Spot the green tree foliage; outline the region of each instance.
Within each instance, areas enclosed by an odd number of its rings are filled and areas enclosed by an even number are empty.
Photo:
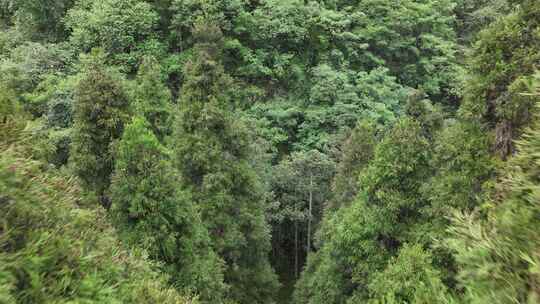
[[[97,50],[84,58],[84,65],[75,88],[74,96],[75,100],[72,151],[70,158],[74,172],[81,180],[85,189],[94,192],[99,196],[103,196],[109,187],[111,174],[114,168],[114,145],[121,137],[126,119],[129,102],[124,86],[123,81],[118,74],[107,67],[104,61],[103,53]],[[102,203],[107,204],[104,200]]]
[[[392,122],[398,117],[412,88],[425,92],[440,104],[444,100],[453,102],[459,93],[456,74],[459,70],[454,58],[456,48],[452,14],[453,8],[450,2],[430,1],[407,1],[393,6],[391,1],[359,1],[352,3],[319,3],[312,1],[306,4],[302,1],[267,1],[248,12],[241,13],[236,20],[234,39],[226,39],[224,55],[227,69],[233,75],[252,83],[261,84],[266,94],[272,97],[272,102],[254,104],[253,108],[264,127],[271,129],[266,138],[269,142],[279,141],[280,152],[299,151],[314,149],[327,151],[337,134],[354,127],[358,119],[371,118],[383,123]]]
[[[384,69],[375,69],[369,73],[363,72],[349,74],[332,70],[329,66],[323,65],[315,68],[312,80],[314,84],[311,88],[309,101],[305,107],[303,121],[298,130],[298,149],[315,148],[323,150],[327,149],[336,135],[349,128],[353,128],[358,120],[365,119],[370,119],[382,124],[394,121],[401,111],[407,99],[408,94],[407,90],[397,83],[395,78],[388,75],[388,71]]]
[[[198,40],[197,50],[194,57],[188,64],[185,71],[186,79],[179,102],[180,110],[176,121],[174,134],[176,161],[184,183],[193,190],[193,198],[202,211],[203,220],[208,229],[216,251],[226,263],[225,282],[231,285],[231,297],[241,303],[269,303],[277,286],[276,277],[268,262],[270,239],[269,228],[266,222],[260,187],[255,174],[250,168],[248,160],[249,146],[247,132],[241,120],[232,113],[234,103],[226,92],[231,85],[231,79],[224,73],[223,68],[217,59],[219,54],[218,44],[222,35],[217,27],[198,25],[196,29]]]
[[[21,106],[18,100],[16,92],[11,88],[0,82],[0,89],[1,87],[0,94],[0,114],[3,118],[18,111]]]
[[[295,150],[295,143],[299,140],[297,135],[299,127],[303,120],[303,113],[302,108],[295,100],[287,98],[277,98],[265,103],[257,103],[247,110],[247,115],[255,127],[256,134],[272,145],[272,160],[274,164],[278,162],[289,154]]]
[[[420,91],[415,91],[410,96],[404,108],[404,111],[407,116],[412,118],[417,121],[420,125],[423,135],[427,138],[431,140],[433,139],[436,133],[442,126],[444,122],[444,110],[438,105],[425,98],[425,94]]]
[[[191,201],[189,194],[179,189],[179,180],[175,170],[171,170],[169,154],[149,128],[149,124],[142,118],[136,117],[127,127],[118,146],[115,172],[111,189],[113,204],[111,211],[122,236],[130,244],[136,244],[148,250],[150,257],[165,264],[165,271],[170,274],[174,284],[188,291],[192,290],[201,295],[201,299],[214,303],[222,300],[225,289],[220,261],[210,247],[210,240],[206,229],[203,225],[197,210]]]
[[[471,75],[468,80],[468,84],[462,109],[463,115],[487,122],[495,132],[495,148],[504,159],[514,151],[512,141],[519,136],[522,128],[528,125],[532,116],[534,101],[532,97],[521,94],[525,89],[540,61],[540,54],[538,50],[540,46],[540,5],[537,1],[525,0],[516,2],[515,9],[509,14],[495,21],[479,34],[478,40],[474,46],[471,62]]]
[[[14,10],[13,3],[10,1],[0,1],[0,26],[4,29],[12,25],[13,21],[12,19],[14,14]]]
[[[2,124],[0,130],[0,211],[3,216],[0,232],[0,303],[168,303],[175,304],[194,303],[166,285],[166,278],[154,270],[155,266],[145,259],[139,250],[125,250],[120,244],[114,230],[107,221],[103,210],[81,198],[81,191],[74,179],[56,172],[45,172],[43,164],[30,160],[26,151],[30,151],[28,136],[24,129],[10,124]]]
[[[387,67],[401,84],[426,91],[431,95],[443,95],[453,88],[454,66],[455,34],[452,25],[453,6],[451,1],[402,1],[398,4],[384,0],[365,0],[352,3],[327,3],[296,1],[267,1],[251,12],[239,15],[235,31],[248,37],[226,45],[241,61],[237,71],[252,78],[273,79],[283,80],[286,88],[294,87],[295,81],[305,82],[307,74],[303,66],[314,67],[319,63],[332,62],[358,69],[369,71],[378,67]]]
[[[497,163],[490,154],[491,139],[477,122],[449,120],[435,135],[433,143],[433,153],[430,162],[432,172],[431,178],[422,185],[421,193],[425,199],[429,200],[430,205],[422,210],[423,216],[431,219],[423,228],[425,233],[437,241],[432,251],[433,261],[439,271],[442,281],[450,288],[456,288],[456,278],[457,266],[451,250],[443,246],[439,246],[439,241],[448,237],[447,229],[451,223],[452,215],[456,212],[468,212],[482,206],[484,200],[491,192]]]
[[[485,131],[476,122],[458,121],[452,121],[437,133],[434,143],[434,153],[430,161],[434,174],[430,181],[424,185],[425,196],[432,202],[433,219],[447,223],[446,215],[450,214],[452,210],[470,211],[481,205],[487,190],[490,188],[490,179],[494,176],[496,164],[489,153],[490,146],[492,142],[490,137],[486,136]]]
[[[395,78],[388,75],[388,71],[384,69],[375,69],[369,73],[363,72],[337,71],[327,65],[321,65],[314,69],[313,83],[307,100],[277,98],[268,103],[255,104],[249,111],[250,115],[257,120],[263,130],[260,134],[278,149],[277,154],[278,158],[292,151],[305,151],[316,149],[328,153],[342,134],[355,127],[358,120],[367,119],[382,125],[389,124],[396,120],[403,111],[409,94],[409,90],[398,84]]]
[[[280,203],[278,212],[283,212],[286,217],[290,216],[292,220],[298,220],[307,223],[308,218],[312,217],[315,228],[320,220],[324,206],[331,197],[332,193],[330,187],[331,181],[335,171],[335,163],[326,155],[316,150],[312,150],[305,152],[297,152],[293,153],[286,159],[280,162],[274,169],[274,176],[272,176],[273,189],[277,192],[275,199]],[[312,211],[310,217],[309,212],[310,197],[311,197]],[[279,217],[278,213],[273,213],[272,216]]]
[[[494,164],[489,154],[490,141],[477,124],[464,121],[455,122],[450,120],[443,124],[440,112],[427,101],[413,96],[405,108],[405,112],[411,117],[397,123],[371,153],[377,130],[366,122],[356,129],[370,132],[352,134],[359,136],[370,136],[371,142],[364,137],[354,146],[358,149],[347,153],[363,152],[368,154],[357,155],[364,163],[357,163],[353,159],[348,162],[352,171],[338,171],[335,181],[352,181],[353,184],[342,184],[341,190],[335,193],[336,198],[343,198],[343,206],[326,215],[319,236],[321,249],[309,258],[307,268],[297,286],[296,299],[297,303],[338,303],[371,301],[375,303],[441,303],[452,302],[452,297],[445,290],[456,287],[456,264],[449,250],[439,246],[433,241],[445,238],[449,222],[446,217],[451,215],[454,210],[471,210],[481,204],[484,188],[489,188],[489,179],[493,176]],[[422,263],[425,274],[414,270],[412,260]],[[360,192],[352,204],[346,198],[352,194],[347,191]],[[412,247],[401,247],[408,243]],[[428,252],[425,248],[434,247]]]
[[[26,114],[16,98],[16,94],[7,90],[4,90],[0,92],[0,131],[0,142],[5,145],[8,146],[17,141],[20,140],[21,131],[25,128],[28,117],[27,112]]]
[[[229,33],[233,30],[234,19],[243,11],[248,1],[236,0],[207,0],[203,1],[195,0],[170,0],[170,8],[171,14],[170,29],[172,45],[181,50],[189,49],[196,43],[197,38],[193,31],[195,25],[202,20],[209,22],[220,28],[223,33]]]
[[[95,1],[83,0],[78,2],[76,6],[70,10],[66,19],[66,24],[71,31],[70,42],[78,51],[87,52],[94,48],[102,48],[108,55],[113,63],[121,66],[129,72],[140,63],[145,54],[157,56],[161,55],[163,47],[155,38],[155,30],[159,17],[150,4],[142,0],[101,0]]]
[[[150,123],[152,131],[161,142],[172,132],[172,97],[169,90],[163,82],[159,64],[154,58],[146,57],[140,67],[138,73],[136,80],[136,87],[133,93],[134,95],[135,106],[137,113],[141,115]]]
[[[397,253],[402,243],[413,242],[427,243],[421,230],[425,220],[420,211],[428,204],[420,195],[421,185],[428,173],[428,161],[430,153],[428,142],[422,134],[419,122],[407,118],[399,121],[376,148],[373,158],[368,167],[363,170],[360,176],[361,193],[352,205],[341,209],[324,222],[329,228],[324,227],[322,232],[323,246],[316,255],[308,260],[307,268],[298,284],[295,298],[298,303],[345,303],[349,298],[367,300],[369,296],[368,287],[377,272],[383,271],[388,260]]]
[[[35,98],[28,93],[39,88],[41,84],[49,79],[51,74],[61,74],[67,67],[70,63],[72,55],[68,50],[61,46],[50,44],[43,44],[32,42],[26,42],[11,49],[5,56],[0,67],[0,84],[6,90],[11,91],[16,94],[15,96],[25,108],[37,117],[41,116],[47,109],[46,100],[42,100]]]
[[[74,4],[75,0],[55,0],[51,1],[43,0],[2,0],[0,3],[0,9],[5,23],[9,25],[13,24],[19,32],[30,40],[35,41],[57,42],[64,40],[67,36],[67,32],[64,24],[62,20],[67,12]]]
[[[438,303],[451,303],[451,298],[446,292],[446,286],[441,282],[439,273],[433,266],[430,253],[425,251],[420,245],[410,245],[406,244],[401,248],[397,257],[392,258],[385,270],[377,274],[369,286],[373,299],[368,303],[381,304],[415,303],[419,304]]]
[[[376,220],[381,222],[378,231],[391,251],[394,245],[420,237],[415,235],[414,227],[421,219],[419,212],[426,204],[419,192],[422,183],[429,173],[428,161],[431,155],[431,150],[428,142],[422,133],[420,124],[415,120],[407,118],[398,122],[390,132],[376,148],[373,160],[360,176],[361,187],[366,196],[366,204],[377,208],[378,215]]]
[[[73,110],[74,88],[77,81],[76,77],[70,77],[64,78],[63,75],[48,75],[33,91],[31,94],[25,95],[25,102],[33,107],[31,108],[40,109],[48,127],[53,128],[63,129],[71,127],[73,124]]]
[[[24,95],[23,102],[26,106],[25,108],[29,109],[36,115],[42,115],[41,119],[42,125],[41,130],[51,149],[47,155],[47,162],[57,167],[65,166],[69,159],[69,155],[71,140],[71,128],[73,124],[73,111],[74,89],[77,81],[77,77],[67,77],[62,73],[46,76],[33,91],[32,93]]]
[[[287,267],[297,278],[306,254],[313,249],[313,241],[315,233],[319,227],[325,205],[331,199],[331,180],[335,171],[335,163],[326,155],[316,150],[312,150],[305,152],[295,152],[272,168],[272,174],[270,182],[273,195],[272,199],[275,203],[269,211],[273,228],[273,258],[278,267]]]
[[[384,62],[391,72],[399,78],[402,84],[425,91],[432,96],[442,96],[450,92],[444,92],[453,89],[452,79],[455,75],[451,64],[454,60],[455,42],[455,34],[452,28],[453,16],[451,10],[454,4],[450,1],[403,1],[399,3],[382,0],[365,0],[358,3],[356,10],[367,17],[361,19],[359,26],[364,29],[360,31],[359,36],[368,46],[365,54],[369,65],[378,65]]]
[[[538,152],[540,148],[539,135],[540,126],[536,120],[532,128],[528,129],[516,144],[518,153],[504,166],[504,177],[500,179],[497,189],[497,196],[487,202],[489,208],[486,217],[482,218],[474,214],[457,216],[452,231],[455,236],[448,241],[449,246],[456,251],[456,259],[460,266],[459,281],[464,290],[463,299],[468,303],[537,303],[540,299],[538,285],[540,281],[540,257],[538,253],[540,242],[537,231],[539,221],[540,209],[538,205],[538,174],[540,167]],[[529,95],[540,102],[540,94],[534,93]],[[539,80],[537,87],[540,88]]]
[[[361,120],[351,132],[347,139],[343,143],[339,152],[339,160],[335,176],[332,183],[332,187],[333,197],[330,205],[330,209],[339,209],[342,205],[347,205],[352,202],[358,193],[360,187],[358,179],[363,169],[367,167],[373,156],[374,150],[376,146],[377,132],[377,126],[372,120]]]
[[[538,0],[203,0],[0,0],[0,211],[7,212],[0,229],[0,303],[185,303],[178,293],[196,294],[206,303],[283,303],[293,294],[295,303],[534,303],[539,301],[535,192],[536,107],[538,94],[536,70],[540,67],[540,6]],[[106,208],[113,204],[108,216],[94,204],[97,196]],[[280,287],[270,261],[284,284]],[[119,238],[106,222],[111,219]],[[532,124],[521,141],[513,143]]]
[[[455,9],[456,17],[456,31],[461,41],[462,42],[468,44],[474,42],[474,38],[479,31],[507,13],[509,12],[510,6],[507,0],[457,0]]]

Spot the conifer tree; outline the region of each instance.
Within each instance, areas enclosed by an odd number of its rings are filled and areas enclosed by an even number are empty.
[[[221,40],[221,33],[217,27],[197,25],[194,32],[198,40],[192,60],[187,64],[184,72],[186,81],[183,86],[179,104],[180,110],[174,128],[176,164],[180,171],[184,183],[192,189],[195,202],[200,206],[204,222],[209,230],[215,250],[226,262],[225,282],[232,286],[231,297],[240,303],[270,303],[277,286],[276,276],[270,266],[268,259],[270,244],[269,228],[265,218],[265,208],[262,204],[262,196],[259,183],[248,162],[249,147],[247,130],[240,119],[233,114],[233,102],[227,93],[232,84],[231,78],[225,74],[222,66],[219,61],[219,44]]]
[[[74,120],[72,150],[70,158],[75,174],[80,178],[84,188],[93,192],[99,196],[105,206],[109,205],[108,200],[105,195],[110,183],[110,177],[114,167],[114,158],[113,147],[115,142],[120,139],[127,114],[129,103],[121,78],[117,73],[106,67],[103,53],[95,49],[91,55],[83,57],[83,69],[75,88],[74,101]]]
[[[178,175],[170,164],[169,153],[152,132],[144,118],[135,117],[131,123],[127,126],[121,141],[119,142],[115,173],[111,189],[113,202],[112,213],[121,235],[131,245],[135,244],[147,249],[152,258],[164,264],[165,271],[169,273],[175,285],[201,295],[201,299],[214,303],[222,300],[225,290],[223,282],[223,272],[221,262],[210,246],[210,241],[207,230],[203,225],[198,212],[187,192],[178,188]]]
[[[150,124],[151,129],[158,139],[163,142],[164,138],[169,135],[171,131],[172,115],[172,97],[170,91],[164,83],[162,79],[162,75],[160,71],[160,66],[156,59],[152,57],[145,57],[141,66],[140,66],[136,80],[136,88],[134,92],[135,107],[138,114],[142,115]]]

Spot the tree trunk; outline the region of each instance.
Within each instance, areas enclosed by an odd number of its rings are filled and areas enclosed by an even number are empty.
[[[295,266],[294,268],[295,278],[298,278],[298,221],[299,220],[295,219]]]
[[[310,176],[310,180],[309,199],[309,209],[308,218],[307,237],[307,252],[305,253],[309,253],[311,249],[311,231],[312,213],[313,189],[313,177],[311,173]]]

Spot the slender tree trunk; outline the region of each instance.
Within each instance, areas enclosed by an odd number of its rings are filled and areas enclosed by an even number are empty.
[[[295,219],[295,266],[294,268],[295,278],[298,278],[298,219]]]
[[[308,218],[307,237],[307,253],[309,253],[311,249],[311,233],[312,213],[313,193],[313,177],[311,173],[310,175],[310,180],[309,199],[309,209]]]

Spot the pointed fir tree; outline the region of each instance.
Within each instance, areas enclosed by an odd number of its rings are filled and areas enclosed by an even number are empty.
[[[170,135],[172,119],[172,97],[170,91],[164,83],[162,79],[162,75],[160,71],[160,66],[156,59],[152,57],[145,57],[139,69],[136,81],[136,87],[134,91],[135,107],[138,113],[142,115],[150,124],[151,130],[161,142]]]
[[[110,183],[110,177],[114,167],[113,147],[116,141],[120,139],[127,116],[129,100],[120,75],[106,66],[104,53],[99,50],[94,50],[90,55],[83,57],[83,68],[75,88],[74,99],[74,122],[72,142],[72,149],[70,161],[75,173],[81,180],[82,184],[85,189],[93,192],[99,196],[103,205],[107,207],[109,203],[105,195]]]
[[[169,153],[152,132],[144,118],[136,117],[127,127],[119,144],[115,173],[111,189],[113,204],[111,212],[121,235],[130,245],[136,244],[148,250],[151,258],[163,263],[166,272],[169,273],[174,284],[184,289],[200,294],[202,300],[214,303],[223,300],[224,291],[222,263],[211,247],[207,230],[201,221],[200,216],[188,193],[179,189],[177,172],[171,169]]]
[[[180,111],[174,126],[174,136],[176,159],[176,165],[180,170],[183,181],[193,190],[193,198],[201,208],[204,222],[209,230],[214,247],[226,263],[225,281],[232,286],[231,297],[239,303],[271,303],[278,284],[276,276],[269,263],[270,237],[269,228],[265,218],[265,214],[259,182],[248,161],[249,145],[247,131],[240,119],[233,114],[233,102],[227,93],[232,84],[232,80],[224,71],[219,61],[219,45],[221,38],[221,33],[217,27],[197,25],[194,32],[198,40],[193,58],[186,66],[184,73],[185,81],[179,103]]]

